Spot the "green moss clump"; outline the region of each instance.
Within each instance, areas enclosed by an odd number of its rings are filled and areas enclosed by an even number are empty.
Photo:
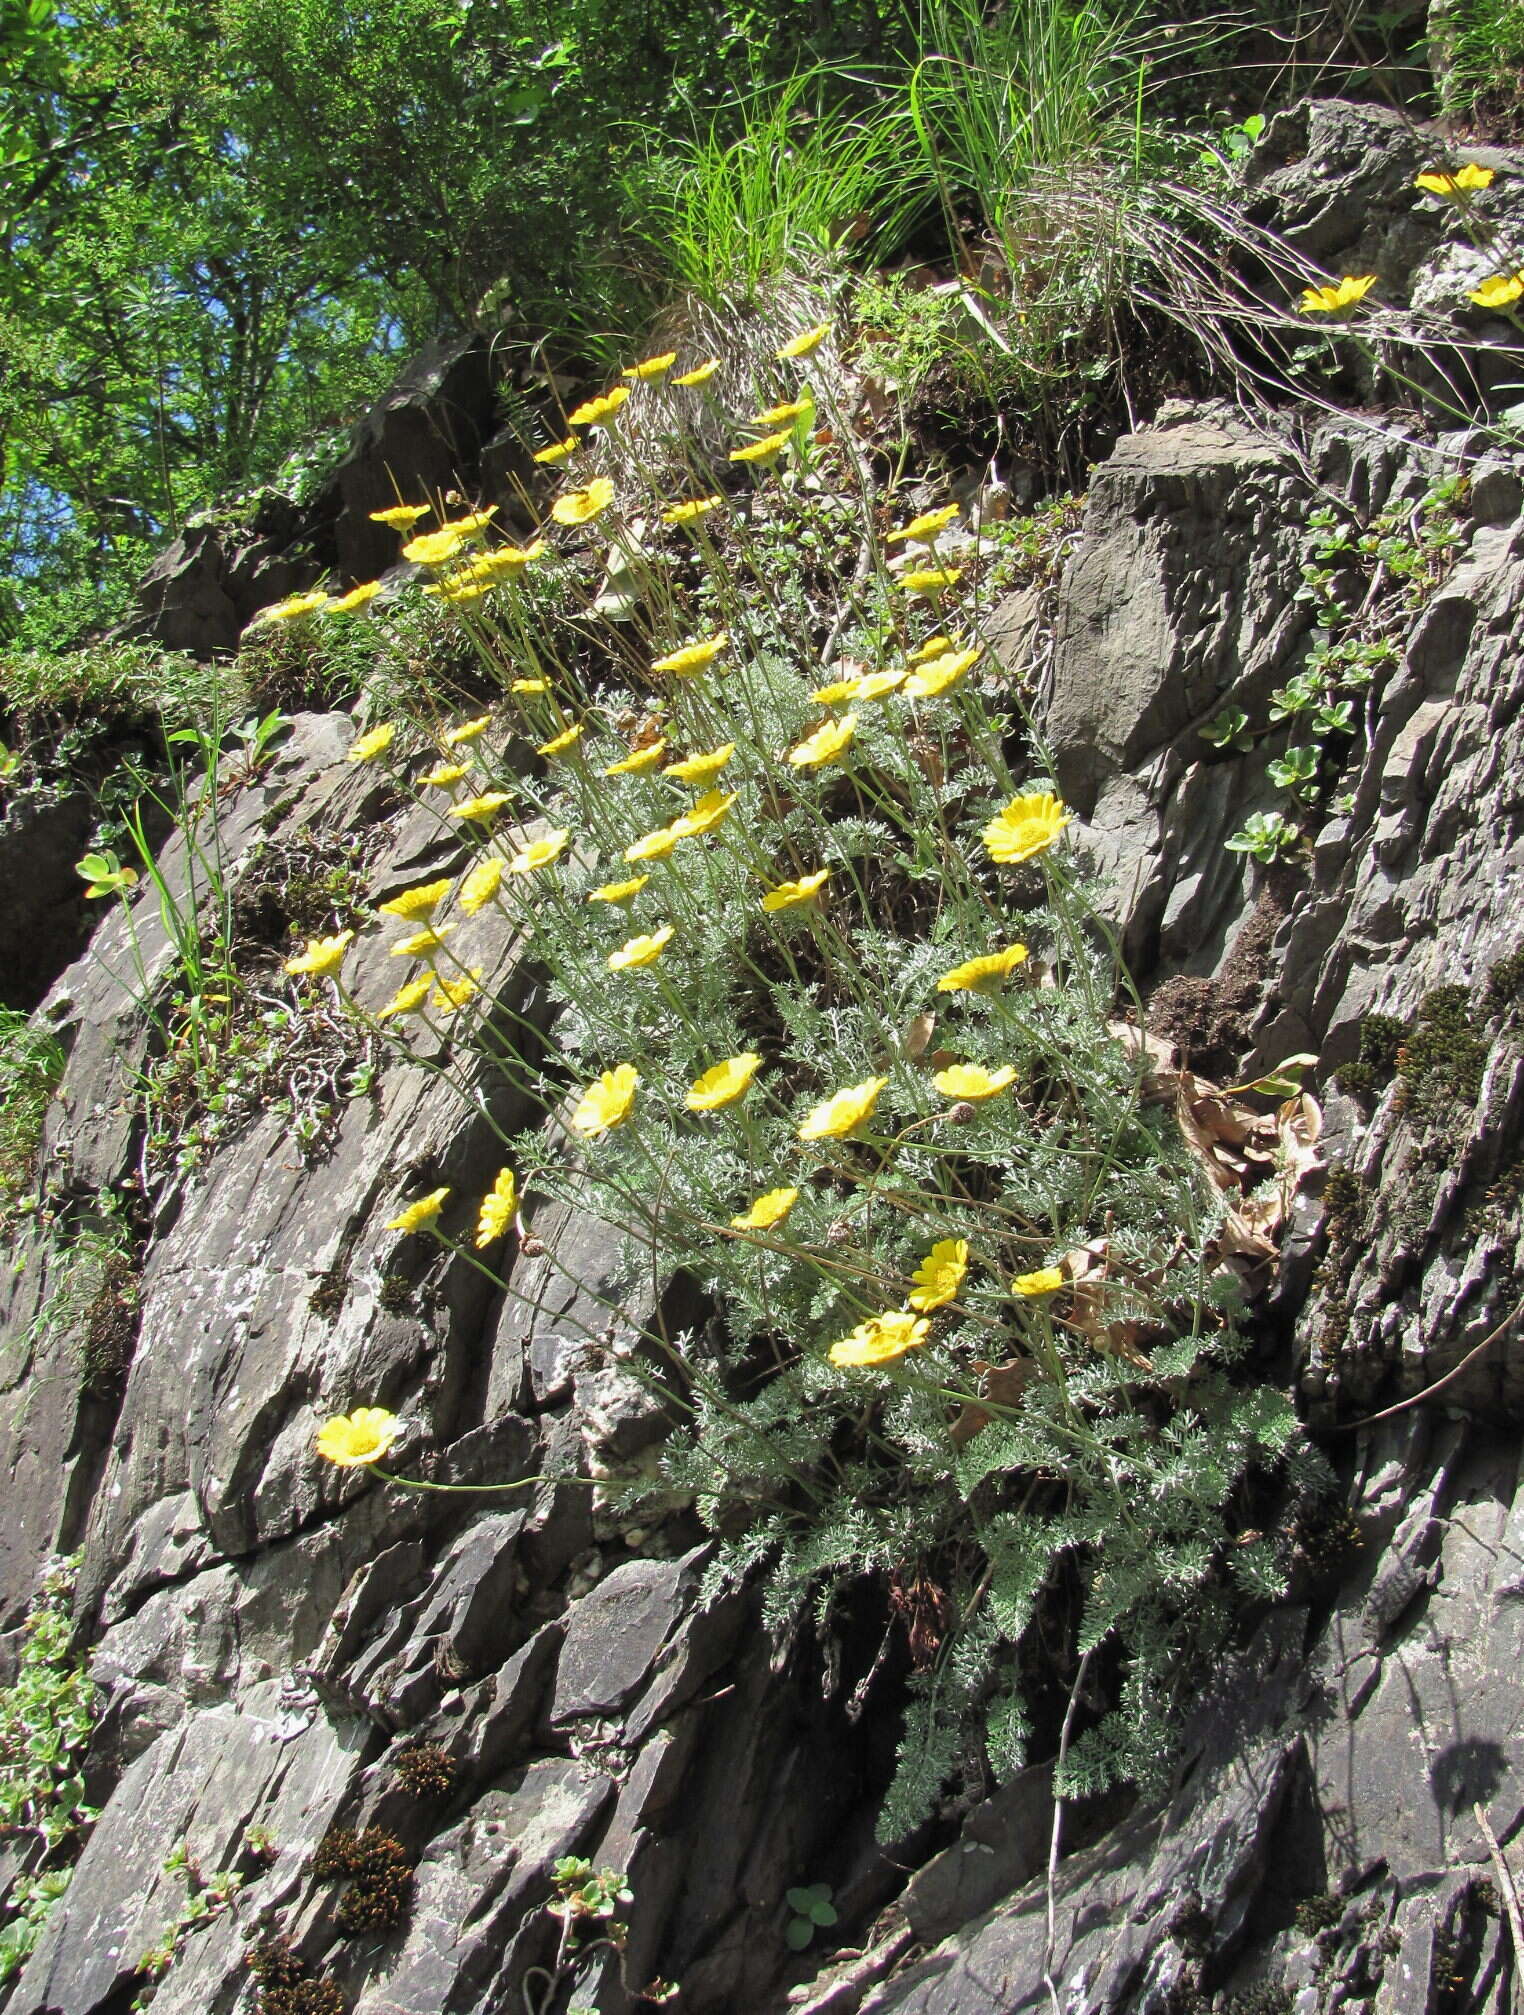
[[[1294,1914],[1295,1927],[1307,1937],[1314,1937],[1338,1924],[1343,1914],[1343,1903],[1331,1893],[1304,1898],[1297,1904]]]
[[[1366,1187],[1362,1178],[1354,1171],[1340,1164],[1330,1171],[1325,1182],[1323,1193],[1326,1230],[1331,1241],[1344,1241],[1352,1236],[1366,1199]]]
[[[288,1938],[280,1936],[257,1943],[245,1957],[256,1984],[255,2005],[259,2015],[344,2015],[345,2005],[341,1991],[333,1980],[313,1975],[306,1961],[295,1953]]]
[[[1476,1030],[1477,1015],[1469,988],[1459,985],[1447,985],[1434,989],[1421,1004],[1415,1022],[1396,1059],[1407,1111],[1430,1118],[1447,1116],[1448,1107],[1474,1104],[1481,1088],[1490,1047],[1487,1038]]]
[[[1524,945],[1497,962],[1490,968],[1485,990],[1485,1004],[1492,1013],[1504,1013],[1524,1004]]]
[[[1337,1067],[1335,1075],[1341,1088],[1349,1095],[1374,1098],[1390,1083],[1397,1070],[1399,1054],[1409,1032],[1408,1024],[1399,1018],[1383,1014],[1369,1014],[1360,1023],[1357,1059]]]

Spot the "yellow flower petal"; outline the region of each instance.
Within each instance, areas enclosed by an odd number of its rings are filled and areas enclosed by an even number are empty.
[[[1011,864],[1022,862],[1047,850],[1056,840],[1070,821],[1071,815],[1057,797],[1047,792],[1025,794],[1014,799],[983,829],[983,843],[996,862]]]
[[[570,1130],[588,1136],[596,1136],[624,1122],[629,1116],[640,1080],[638,1072],[633,1065],[625,1063],[605,1072],[587,1088],[568,1122]]]
[[[673,384],[686,388],[696,387],[707,383],[720,368],[722,360],[718,357],[712,357],[684,374],[674,377]]]
[[[389,956],[421,957],[437,949],[454,929],[454,925],[445,925],[438,928],[431,926],[422,929],[399,941],[390,948]]]
[[[705,497],[680,501],[664,510],[661,515],[662,523],[669,526],[677,526],[692,523],[723,503],[723,497],[717,493]]]
[[[650,381],[665,375],[676,360],[676,351],[649,357],[622,371],[621,375],[636,382]]]
[[[516,1178],[513,1171],[505,1167],[500,1170],[492,1188],[483,1199],[479,1210],[477,1231],[474,1242],[478,1249],[485,1249],[501,1237],[514,1220],[518,1206]]]
[[[1524,269],[1511,275],[1503,274],[1494,276],[1483,282],[1481,286],[1469,293],[1467,298],[1476,305],[1489,309],[1507,307],[1524,296]]]
[[[619,971],[639,968],[652,964],[659,958],[674,935],[674,926],[668,924],[659,928],[656,932],[635,937],[608,955],[606,963],[611,970]]]
[[[358,737],[348,751],[347,760],[356,763],[367,763],[376,759],[389,748],[397,732],[395,724],[385,723]]]
[[[288,975],[322,977],[335,973],[355,935],[354,930],[347,930],[335,936],[310,940],[300,954],[285,962],[283,969]]]
[[[765,913],[774,913],[810,902],[818,894],[830,877],[830,869],[821,869],[807,876],[780,884],[761,898],[761,907]]]
[[[1057,1292],[1067,1285],[1067,1276],[1060,1267],[1048,1267],[1018,1276],[1011,1281],[1012,1292],[1022,1297],[1033,1297]]]
[[[585,724],[575,723],[547,742],[537,748],[536,753],[542,756],[549,757],[561,754],[575,745],[585,733]]]
[[[606,767],[603,773],[607,776],[642,773],[656,768],[661,762],[667,748],[666,739],[659,739]]]
[[[630,386],[615,386],[606,393],[580,405],[568,417],[570,426],[590,427],[607,424],[619,411],[630,396]]]
[[[727,644],[728,632],[722,632],[711,638],[683,647],[652,663],[650,668],[653,673],[669,673],[679,676],[689,676],[708,666]]]
[[[943,974],[937,982],[937,992],[982,991],[995,985],[1028,957],[1028,948],[1023,944],[1017,943],[995,953],[969,959]]]
[[[614,501],[614,485],[610,479],[601,477],[595,479],[584,488],[566,493],[553,504],[550,515],[556,522],[568,526],[579,526],[593,520]]]
[[[411,920],[429,917],[450,892],[451,884],[447,878],[410,889],[399,896],[377,906],[380,913],[405,920]]]
[[[959,507],[955,504],[919,514],[908,523],[885,534],[885,544],[906,541],[922,542],[930,545],[957,518]]]
[[[732,462],[761,463],[776,458],[788,444],[792,437],[788,431],[782,431],[771,434],[730,453],[729,458]]]
[[[1005,1065],[992,1072],[979,1065],[964,1064],[949,1066],[937,1072],[933,1079],[934,1087],[945,1096],[962,1101],[981,1101],[996,1096],[1016,1080],[1015,1067]]]
[[[1361,301],[1379,279],[1376,273],[1362,276],[1348,276],[1329,286],[1308,288],[1302,292],[1300,307],[1302,313],[1336,313]]]
[[[488,792],[448,807],[445,816],[454,819],[489,820],[510,802],[510,794],[503,792]]]
[[[907,697],[916,698],[936,696],[957,685],[983,654],[982,646],[968,649],[944,654],[923,661],[919,669],[910,673],[903,689]]]
[[[400,1435],[402,1423],[395,1414],[380,1408],[359,1408],[349,1415],[330,1418],[318,1431],[315,1442],[316,1454],[342,1468],[368,1466],[387,1455]]]
[[[371,581],[356,586],[343,595],[328,601],[324,612],[332,614],[354,612],[366,606],[380,590],[381,582]]]
[[[800,1192],[796,1187],[781,1187],[761,1194],[748,1209],[730,1220],[731,1227],[738,1230],[764,1230],[772,1228],[784,1220],[797,1202]]]
[[[460,907],[468,915],[475,915],[495,897],[501,884],[504,868],[502,861],[494,855],[480,861],[468,872],[461,884],[459,898]]]
[[[844,753],[855,737],[856,716],[849,714],[822,724],[787,753],[788,764],[798,768],[818,768],[836,759]]]
[[[912,1277],[912,1292],[906,1297],[910,1307],[926,1314],[955,1301],[968,1270],[969,1246],[965,1239],[945,1239],[935,1243]]]
[[[459,782],[468,774],[469,765],[465,764],[436,765],[433,769],[419,775],[417,780],[420,785],[433,788],[448,788]]]
[[[385,1229],[411,1234],[435,1222],[441,1214],[444,1203],[451,1193],[448,1187],[441,1187],[407,1207],[396,1217],[386,1222]]]
[[[832,1364],[842,1368],[853,1368],[878,1364],[892,1360],[924,1342],[929,1329],[929,1322],[906,1311],[890,1311],[868,1319],[831,1347],[829,1357]]]
[[[804,359],[814,353],[831,332],[831,322],[823,322],[795,337],[774,354],[779,361]]]
[[[533,459],[537,464],[553,466],[563,461],[576,451],[580,444],[577,435],[569,435],[566,439],[550,445],[534,454]]]
[[[591,891],[585,899],[589,902],[601,902],[611,904],[621,904],[631,899],[645,887],[651,878],[647,873],[623,881],[605,884]]]
[[[734,753],[735,744],[727,743],[721,747],[668,765],[663,770],[664,775],[692,784],[708,783],[728,765]]]
[[[1468,192],[1486,189],[1494,179],[1494,171],[1475,163],[1467,163],[1455,172],[1437,171],[1422,173],[1415,177],[1414,186],[1437,195],[1450,196],[1458,192]]]
[[[390,1001],[377,1012],[377,1020],[416,1013],[422,1009],[437,978],[436,972],[430,969],[398,988]]]
[[[429,514],[432,507],[426,504],[416,505],[397,505],[367,514],[370,519],[400,532],[407,530],[420,519]]]
[[[557,860],[567,845],[570,835],[567,830],[557,829],[523,847],[508,863],[508,872],[517,875],[533,873]]]
[[[761,1064],[762,1058],[754,1053],[745,1053],[727,1059],[704,1072],[690,1087],[685,1100],[688,1109],[698,1112],[720,1110],[740,1100],[749,1088]]]
[[[844,1088],[816,1107],[807,1115],[798,1129],[797,1137],[804,1141],[849,1137],[874,1114],[881,1093],[889,1078],[881,1076]]]
[[[443,738],[448,746],[457,746],[468,743],[478,738],[488,730],[491,724],[491,714],[484,714],[459,725],[447,731]]]

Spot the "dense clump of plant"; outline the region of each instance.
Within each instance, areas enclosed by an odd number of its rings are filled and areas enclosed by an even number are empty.
[[[380,1828],[372,1827],[357,1831],[343,1827],[330,1832],[318,1848],[311,1869],[317,1880],[347,1882],[335,1912],[337,1926],[347,1937],[388,1930],[400,1920],[411,1891],[414,1865],[400,1842]]]
[[[712,1586],[763,1575],[767,1622],[780,1629],[806,1604],[823,1621],[866,1574],[894,1595],[911,1672],[901,1766],[882,1819],[890,1837],[914,1827],[976,1746],[1002,1772],[1053,1738],[1066,1695],[1084,1695],[1059,1777],[1065,1794],[1160,1776],[1180,1693],[1244,1600],[1282,1585],[1271,1544],[1242,1529],[1255,1479],[1311,1467],[1285,1396],[1241,1378],[1235,1277],[1222,1265],[1224,1206],[1152,1083],[1129,981],[1065,838],[1070,815],[1051,790],[1018,690],[984,641],[993,550],[949,506],[877,493],[836,399],[825,323],[785,344],[725,462],[653,490],[645,441],[681,441],[681,416],[716,376],[707,360],[657,355],[577,412],[555,455],[574,469],[532,547],[493,544],[488,513],[434,526],[420,503],[399,531],[503,688],[503,707],[425,736],[403,719],[373,727],[352,748],[471,841],[471,867],[383,904],[410,968],[384,1007],[359,1008],[342,981],[352,932],[317,938],[286,969],[454,1083],[484,1070],[565,1130],[520,1135],[464,1246],[444,1187],[402,1203],[388,1230],[439,1237],[515,1293],[486,1255],[527,1218],[545,1263],[560,1265],[538,1209],[565,1197],[624,1233],[601,1336],[666,1394],[678,1423],[662,1454],[660,1489],[689,1495],[720,1540]],[[489,906],[521,934],[557,1003],[553,1049],[510,990],[454,953],[453,934]],[[394,1414],[365,1407],[324,1427],[319,1452],[350,1467],[379,1461],[401,1432]],[[675,1335],[648,1311],[673,1272],[698,1285],[719,1320]],[[569,584],[570,620],[532,620],[525,590],[545,574]],[[849,585],[813,560],[846,527],[862,559]],[[323,607],[297,600],[278,619],[322,623]]]
[[[66,1889],[80,1839],[97,1816],[86,1800],[82,1768],[97,1709],[97,1691],[74,1654],[70,1603],[78,1561],[72,1558],[53,1563],[44,1574],[37,1603],[27,1618],[16,1680],[0,1692],[0,1837],[15,1841],[23,1854],[24,1873],[10,1894],[0,1926],[0,1983],[18,1969],[35,1946],[50,1911]]]
[[[0,1230],[9,1225],[17,1207],[30,1188],[47,1106],[61,1076],[66,1056],[56,1035],[16,1010],[0,1009]]]

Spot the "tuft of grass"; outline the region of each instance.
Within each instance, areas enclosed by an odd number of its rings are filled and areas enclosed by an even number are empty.
[[[0,1233],[6,1229],[30,1188],[47,1106],[63,1073],[66,1053],[54,1033],[19,1011],[0,1008]]]
[[[855,108],[845,103],[841,72],[824,67],[799,74],[780,86],[760,88],[741,102],[737,124],[715,118],[679,138],[652,131],[642,165],[626,177],[624,194],[634,225],[655,265],[677,285],[711,307],[751,304],[767,284],[794,272],[829,269],[851,256],[870,263],[894,252],[930,191],[916,164],[914,136],[905,105],[888,94],[873,94]]]

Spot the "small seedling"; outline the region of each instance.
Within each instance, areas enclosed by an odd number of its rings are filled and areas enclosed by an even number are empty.
[[[785,1941],[791,1951],[802,1952],[811,1944],[817,1929],[829,1929],[838,1922],[838,1914],[830,1899],[832,1892],[828,1884],[815,1884],[807,1887],[792,1887],[786,1893],[786,1900],[793,1913],[785,1929]]]

